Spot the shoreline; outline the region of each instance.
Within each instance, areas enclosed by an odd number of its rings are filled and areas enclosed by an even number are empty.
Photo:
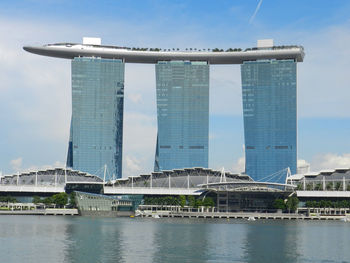
[[[194,212],[178,213],[156,212],[149,212],[147,213],[139,214],[135,216],[131,215],[130,218],[150,218],[159,219],[163,218],[192,219],[242,219],[251,221],[262,220],[291,220],[314,221],[312,220],[325,221],[329,220],[332,221],[339,221],[350,222],[350,215],[318,215],[308,216],[300,214],[296,214],[268,213],[244,213],[238,212],[234,213],[218,212]],[[0,211],[0,215],[30,215],[53,216],[71,216],[94,217],[128,217],[130,216],[104,216],[100,214],[96,213],[97,214],[90,213],[87,215],[80,215],[77,209],[39,209],[35,210],[14,210]]]
[[[221,212],[194,212],[178,213],[156,212],[141,213],[138,217],[153,218],[181,218],[194,219],[198,218],[211,219],[244,219],[253,221],[261,219],[262,220],[315,220],[340,220],[350,222],[350,215],[318,215],[308,216],[300,214],[296,214],[270,213],[243,213],[239,212],[233,213]]]
[[[47,215],[54,216],[58,215],[63,216],[67,215],[72,216],[78,216],[79,214],[77,209],[36,209],[32,210],[0,210],[0,215]]]

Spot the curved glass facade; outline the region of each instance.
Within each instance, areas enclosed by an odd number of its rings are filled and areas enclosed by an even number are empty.
[[[72,59],[72,115],[69,147],[67,161],[67,166],[74,169],[98,175],[103,177],[103,168],[106,164],[108,173],[118,178],[122,177],[122,149],[123,127],[124,80],[124,64],[122,60],[105,59],[97,58],[79,58]]]
[[[172,61],[168,62],[158,62],[156,65],[156,80],[157,110],[158,130],[154,171],[158,171],[197,167],[208,167],[209,102],[209,66],[207,62]]]
[[[244,126],[245,144],[246,168],[245,172],[255,180],[259,181],[266,177],[289,167],[294,175],[297,171],[297,96],[296,73],[296,62],[293,60],[263,60],[261,61],[250,61],[244,62],[241,66],[242,89],[243,105]],[[281,183],[285,182],[285,173],[281,173],[280,177],[277,175],[271,180]]]

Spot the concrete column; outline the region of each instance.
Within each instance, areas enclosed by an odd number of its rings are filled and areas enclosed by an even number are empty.
[[[325,177],[323,175],[323,191],[325,191],[326,190]]]

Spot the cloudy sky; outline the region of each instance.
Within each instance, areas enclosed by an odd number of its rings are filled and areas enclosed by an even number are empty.
[[[71,110],[70,61],[33,55],[22,50],[22,46],[61,42],[80,42],[83,36],[102,37],[102,44],[137,47],[184,48],[243,48],[256,46],[256,39],[273,38],[276,45],[304,45],[306,56],[304,62],[298,65],[298,158],[301,164],[309,163],[313,171],[327,168],[350,167],[350,4],[347,0],[320,1],[308,0],[278,1],[274,0],[180,1],[150,0],[136,1],[102,0],[98,1],[76,0],[0,0],[0,171],[5,174],[33,168],[57,165],[64,165],[66,157]],[[210,145],[209,164],[211,168],[228,170],[238,172],[244,170],[243,133],[240,69],[238,65],[210,66]],[[155,75],[154,65],[127,64],[125,75],[125,95],[123,176],[150,172],[153,168],[156,134]]]

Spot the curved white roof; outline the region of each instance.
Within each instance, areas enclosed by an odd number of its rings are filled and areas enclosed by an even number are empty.
[[[121,59],[128,63],[156,63],[159,61],[182,60],[189,61],[207,61],[211,64],[241,64],[245,61],[250,61],[266,59],[293,59],[298,62],[302,62],[305,54],[304,53],[303,48],[298,46],[276,47],[261,49],[255,48],[244,51],[228,51],[224,52],[202,51],[148,51],[132,50],[129,48],[110,46],[105,46],[85,44],[77,44],[63,43],[61,44],[52,44],[41,46],[26,46],[22,48],[27,51],[35,54],[59,58],[72,59],[75,57],[98,57],[112,59]]]

